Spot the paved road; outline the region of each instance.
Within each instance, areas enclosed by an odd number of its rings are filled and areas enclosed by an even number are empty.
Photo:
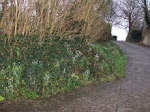
[[[124,52],[127,58],[126,74],[126,78],[122,81],[121,85],[121,89],[119,101],[118,108],[118,112],[150,112],[150,50],[146,48],[129,43],[121,42],[118,43]]]
[[[9,104],[10,105],[4,105],[2,106],[0,111],[9,112],[150,112],[150,51],[146,48],[132,44],[124,42],[116,42],[122,49],[126,56],[127,57],[126,76],[123,80],[114,82],[104,83],[99,84],[95,85],[90,85],[86,87],[82,87],[79,89],[71,91],[65,94],[60,94],[56,96],[51,97],[50,99],[34,100],[35,101],[27,100],[18,102]]]

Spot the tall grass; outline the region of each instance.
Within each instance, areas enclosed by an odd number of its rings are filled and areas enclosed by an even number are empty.
[[[12,42],[13,38],[17,35],[21,35],[28,36],[32,37],[34,34],[38,35],[38,42],[42,43],[46,38],[47,41],[47,39],[52,41],[55,36],[51,36],[54,34],[58,36],[61,36],[61,38],[70,38],[74,36],[85,36],[88,43],[90,43],[94,41],[98,38],[102,40],[103,39],[107,37],[103,35],[106,31],[107,26],[101,14],[106,8],[105,4],[103,4],[103,0],[3,0],[5,1],[1,3],[3,7],[2,7],[0,22],[0,34],[3,36],[7,36],[6,40],[8,40],[9,44]],[[13,45],[17,45],[20,39],[16,38]],[[23,39],[27,39],[25,38],[20,38]]]

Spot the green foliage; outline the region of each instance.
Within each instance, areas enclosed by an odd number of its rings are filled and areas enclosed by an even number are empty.
[[[101,70],[104,77],[101,78],[101,81],[110,81],[118,79],[125,76],[125,71],[126,59],[124,55],[118,46],[111,42],[107,42],[103,43],[96,43],[94,47],[94,48],[98,50],[101,55],[102,53],[101,64]]]
[[[4,101],[6,99],[4,97],[0,96],[0,101]]]
[[[117,46],[112,43],[108,42],[104,43],[97,43],[90,45],[92,46],[87,46],[84,38],[81,39],[77,37],[71,40],[61,39],[58,37],[53,40],[53,43],[48,43],[48,41],[42,44],[39,44],[35,41],[31,41],[35,43],[30,44],[30,38],[26,37],[26,40],[22,42],[20,39],[21,44],[14,46],[14,44],[3,47],[3,44],[8,42],[1,41],[0,48],[1,46],[0,57],[0,93],[2,96],[0,99],[2,100],[6,99],[27,98],[46,97],[56,93],[70,90],[72,88],[78,88],[80,85],[85,84],[92,82],[105,81],[115,80],[116,78],[124,75],[124,68],[125,60],[124,56],[121,52]],[[11,57],[9,51],[13,52]],[[36,35],[34,39],[36,40]]]
[[[132,30],[131,34],[131,38],[130,36],[127,41],[132,42],[136,42],[136,43],[141,41],[142,39],[142,31],[136,30]]]

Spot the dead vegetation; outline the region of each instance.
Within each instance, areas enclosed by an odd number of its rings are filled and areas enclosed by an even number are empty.
[[[36,34],[37,36],[38,34],[38,40],[41,44],[45,39],[45,35],[47,34],[48,36],[48,40],[52,40],[57,36],[52,36],[52,34],[54,34],[61,37],[62,38],[70,38],[76,36],[85,36],[88,44],[98,39],[102,40],[106,38],[107,37],[106,33],[107,25],[104,20],[102,16],[102,12],[107,8],[105,4],[104,5],[103,0],[4,0],[4,2],[1,2],[2,6],[2,9],[0,15],[1,16],[0,21],[0,29],[1,37],[6,36],[6,40],[10,43],[16,35],[23,35],[23,37],[27,36],[31,37]],[[15,39],[14,45],[17,45],[18,39]],[[25,39],[23,38],[21,37],[21,39]]]

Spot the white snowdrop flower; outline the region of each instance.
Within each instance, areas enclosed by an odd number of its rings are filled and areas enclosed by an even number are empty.
[[[66,73],[66,68],[64,68],[63,73]]]
[[[99,55],[97,54],[94,56],[97,58],[99,58]]]
[[[90,69],[86,70],[85,74],[90,74],[90,70],[88,70]]]
[[[81,55],[83,55],[83,53],[82,52],[78,50],[77,53]]]
[[[92,51],[92,48],[89,48],[89,51]]]

